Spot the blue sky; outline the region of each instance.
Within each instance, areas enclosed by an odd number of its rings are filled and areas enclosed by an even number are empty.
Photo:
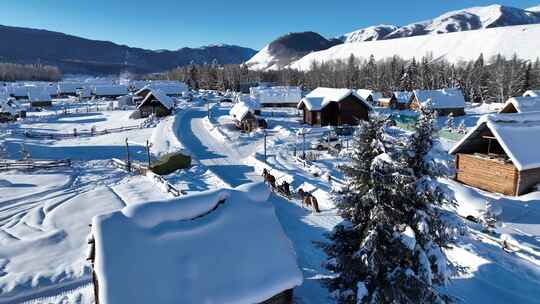
[[[48,29],[93,39],[106,40],[131,46],[153,49],[177,49],[185,46],[192,47],[220,43],[234,44],[259,49],[273,39],[288,32],[313,30],[327,37],[334,37],[363,27],[382,23],[400,25],[431,18],[450,10],[496,3],[523,8],[539,5],[540,0],[489,1],[477,0],[411,0],[405,1],[325,0],[273,0],[267,1],[253,0],[249,1],[243,0],[214,1],[202,0],[181,1],[167,0],[142,1],[136,0],[87,0],[2,0],[0,10],[0,24],[6,25]]]

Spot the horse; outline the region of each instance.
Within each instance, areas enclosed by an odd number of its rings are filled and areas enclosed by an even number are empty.
[[[316,213],[320,213],[322,211],[320,211],[317,199],[314,197],[316,196],[310,195],[311,199],[311,204],[313,208]]]
[[[311,207],[312,202],[311,201],[311,194],[307,193],[304,192],[304,195],[302,201],[302,206],[303,208],[305,204],[306,207]]]

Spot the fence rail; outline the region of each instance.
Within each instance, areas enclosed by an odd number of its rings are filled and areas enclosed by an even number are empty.
[[[31,160],[9,161],[0,161],[0,171],[4,170],[23,169],[27,170],[44,169],[54,168],[61,167],[71,167],[71,159],[66,159],[64,160]]]
[[[181,195],[185,195],[186,192],[178,189],[165,179],[165,178],[154,173],[145,166],[136,162],[127,163],[124,161],[119,159],[113,158],[111,161],[111,165],[117,168],[131,172],[135,172],[141,175],[146,175],[144,176],[150,177],[156,182],[162,184],[167,192],[171,193],[173,196],[177,197]]]
[[[37,132],[30,128],[25,129],[21,129],[9,130],[12,135],[22,135],[28,138],[39,139],[59,139],[81,137],[90,137],[108,134],[115,133],[123,132],[137,129],[141,129],[145,128],[145,123],[142,124],[124,127],[106,129],[102,130],[80,130],[82,131],[75,130],[71,133],[55,133]]]

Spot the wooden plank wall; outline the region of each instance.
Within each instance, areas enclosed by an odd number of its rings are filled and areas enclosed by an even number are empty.
[[[496,192],[508,195],[516,195],[517,182],[519,174],[514,165],[510,163],[504,163],[492,160],[479,158],[472,155],[458,153],[456,156],[456,180],[468,185],[492,192]]]

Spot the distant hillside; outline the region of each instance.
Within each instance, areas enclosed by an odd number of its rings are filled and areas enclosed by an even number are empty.
[[[443,34],[476,30],[481,30],[520,25],[540,24],[540,6],[524,9],[498,5],[468,8],[449,12],[430,20],[418,22],[403,26],[387,25],[380,25],[364,28],[345,34],[338,38],[329,41],[334,42],[338,40],[346,44],[357,43],[383,41],[420,36],[433,36]],[[429,45],[420,46],[413,43],[412,49],[397,49],[393,46],[408,45],[412,42],[382,44],[390,49],[371,49],[371,44],[365,50],[359,50],[366,45],[352,47],[355,53],[363,54],[368,52],[367,57],[371,54],[380,59],[389,54],[401,54],[408,55],[412,50],[422,52],[427,49],[451,59],[457,46],[443,43],[440,39],[434,38],[434,41],[441,41],[437,46]],[[247,62],[251,69],[261,70],[270,69],[277,69],[285,67],[287,62],[294,62],[302,52],[284,52],[277,54],[266,47]],[[472,43],[470,52],[476,56],[476,52],[480,47],[483,38],[481,34],[472,34],[473,37],[477,37],[478,41],[456,42],[464,49],[470,48],[466,43]],[[509,38],[508,42],[502,41],[495,42],[498,38],[490,37],[491,41],[487,44],[503,44],[520,43],[516,48],[516,52],[523,50],[528,53],[526,42]],[[342,45],[331,48],[321,54],[327,54],[337,52],[351,53],[348,46]],[[420,40],[430,44],[432,38],[428,37]],[[314,58],[322,53],[317,53],[306,56]],[[540,40],[538,37],[528,37],[533,40]],[[336,55],[329,58],[341,58],[342,56]],[[417,57],[424,55],[424,53],[416,53]],[[300,63],[303,67],[305,60],[301,59]],[[465,50],[463,55],[469,58]],[[487,46],[481,48],[486,50]],[[455,56],[460,57],[461,53]],[[450,53],[447,57],[445,53]],[[313,49],[309,51],[317,51]]]
[[[516,54],[522,59],[536,60],[540,55],[538,51],[540,47],[540,24],[533,25],[511,26],[478,30],[435,35],[425,35],[396,39],[342,44],[323,51],[310,53],[292,64],[291,68],[302,70],[309,70],[313,62],[321,63],[337,60],[346,60],[352,55],[358,58],[368,58],[373,54],[376,59],[388,58],[396,55],[408,60],[414,57],[418,59],[424,55],[431,54],[435,60],[444,59],[454,63],[463,60],[476,60],[481,53],[487,59],[500,53],[508,58]]]
[[[298,33],[290,33],[280,37],[270,43],[246,63],[251,69],[261,70],[266,69],[279,69],[289,64],[296,59],[298,59],[311,52],[323,50],[341,43],[339,40],[328,40],[314,32],[302,32]]]
[[[0,41],[5,42],[0,44],[0,61],[19,63],[35,63],[39,62],[58,66],[65,73],[104,74],[118,73],[123,71],[142,72],[158,72],[189,64],[192,60],[196,63],[212,62],[215,58],[221,64],[241,63],[252,57],[257,52],[252,49],[237,46],[225,45],[217,45],[199,48],[183,48],[173,51],[166,50],[154,51],[120,45],[106,41],[100,41],[87,39],[52,31],[6,26],[0,26]]]

